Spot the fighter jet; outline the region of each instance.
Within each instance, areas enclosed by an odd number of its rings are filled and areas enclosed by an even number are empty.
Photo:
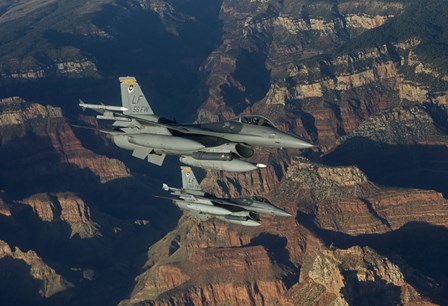
[[[259,213],[285,217],[292,215],[287,212],[273,205],[266,199],[260,196],[256,196],[245,198],[219,198],[204,192],[200,189],[198,182],[191,168],[183,166],[181,167],[182,181],[182,189],[174,188],[164,184],[162,188],[166,191],[170,191],[175,198],[168,198],[176,205],[183,210],[189,211],[190,215],[198,216],[201,220],[205,220],[212,216],[223,221],[248,226],[260,226]]]
[[[153,112],[139,85],[134,77],[119,77],[120,82],[122,106],[116,106],[87,104],[80,100],[80,106],[84,109],[91,109],[99,112],[97,119],[113,121],[114,130],[98,130],[107,134],[110,140],[120,148],[131,150],[134,157],[147,160],[151,163],[161,166],[167,154],[180,156],[180,161],[185,164],[202,168],[228,171],[245,172],[266,166],[262,164],[254,164],[240,159],[251,157],[254,153],[253,147],[288,148],[307,149],[315,146],[301,138],[281,131],[265,117],[256,115],[247,115],[221,122],[198,124],[181,124],[156,116]]]

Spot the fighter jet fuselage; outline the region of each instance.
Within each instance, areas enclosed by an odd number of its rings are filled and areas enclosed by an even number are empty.
[[[121,85],[122,107],[80,103],[81,108],[89,108],[101,113],[97,118],[114,121],[115,131],[102,131],[107,134],[114,144],[121,148],[133,151],[133,156],[141,159],[145,159],[154,164],[161,165],[166,155],[175,155],[180,156],[180,161],[188,165],[211,169],[242,172],[254,170],[265,165],[259,164],[255,165],[241,159],[253,156],[255,147],[307,149],[314,146],[301,138],[281,131],[265,117],[256,115],[248,115],[221,122],[198,124],[180,124],[154,115],[135,78],[131,77],[120,78]]]
[[[226,222],[249,226],[256,226],[260,225],[259,214],[265,214],[282,217],[291,216],[289,213],[273,205],[265,198],[256,196],[245,198],[219,198],[201,191],[194,174],[190,167],[181,167],[182,181],[182,189],[174,188],[168,186],[164,184],[163,189],[170,192],[174,198],[171,198],[172,202],[181,209],[187,211],[191,214],[206,218],[212,216]]]

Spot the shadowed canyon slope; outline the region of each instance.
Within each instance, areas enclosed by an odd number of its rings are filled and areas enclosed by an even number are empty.
[[[0,5],[0,245],[1,302],[22,304],[145,305],[201,304],[222,305],[422,305],[445,304],[448,299],[448,240],[448,163],[448,70],[446,59],[448,40],[448,7],[445,0],[415,1],[265,1],[147,0],[62,1],[40,0],[36,1],[6,1]],[[252,173],[238,174],[198,171],[203,189],[219,195],[263,195],[295,216],[288,218],[263,217],[259,228],[246,228],[212,219],[202,222],[152,195],[159,195],[162,182],[180,186],[177,161],[170,159],[163,169],[151,166],[115,148],[94,132],[73,129],[71,123],[99,124],[88,113],[80,115],[76,99],[119,105],[118,75],[135,75],[157,114],[184,120],[210,121],[253,112],[265,115],[283,130],[295,133],[321,146],[314,151],[258,150],[252,160],[267,163],[269,167]]]
[[[3,302],[12,303],[20,296],[20,302],[47,302],[59,304],[63,301],[70,301],[76,304],[86,302],[117,303],[124,291],[104,297],[101,292],[115,286],[122,288],[130,285],[136,268],[134,264],[147,243],[154,242],[175,224],[178,213],[170,207],[159,213],[157,207],[151,204],[151,197],[162,183],[155,180],[131,175],[128,168],[120,161],[96,154],[83,147],[64,117],[60,108],[27,102],[19,98],[0,99],[1,144],[1,215],[0,227],[5,244],[2,270],[4,289],[13,286],[13,291],[1,296]],[[20,277],[14,274],[12,266],[20,270]],[[27,279],[28,286],[21,283],[19,278]]]

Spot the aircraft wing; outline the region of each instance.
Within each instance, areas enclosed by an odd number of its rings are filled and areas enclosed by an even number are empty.
[[[73,127],[77,128],[90,130],[98,132],[105,134],[114,135],[120,135],[124,134],[123,132],[110,130],[101,129],[93,127],[86,126],[74,125],[70,125]]]
[[[197,201],[197,199],[194,195],[190,194],[183,194],[185,193],[181,194],[180,193],[179,198],[180,198],[186,201],[190,201],[188,200],[195,202]]]
[[[227,200],[223,199],[210,199],[210,200],[213,204],[222,205],[234,206],[244,208],[244,206],[240,204]]]
[[[130,115],[122,114],[120,113],[118,117],[116,116],[111,120],[121,118],[117,121],[125,121],[122,119],[126,119],[130,121],[134,120],[142,125],[146,125],[154,127],[160,127],[165,128],[169,130],[172,130],[186,134],[212,136],[225,137],[225,134],[217,135],[217,132],[204,130],[196,127],[193,125],[177,125],[173,124],[154,121],[152,119],[141,116]],[[102,117],[98,119],[103,119]]]

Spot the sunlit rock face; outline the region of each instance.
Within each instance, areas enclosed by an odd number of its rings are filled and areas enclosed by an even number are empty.
[[[290,301],[304,301],[305,303],[316,304],[348,305],[370,303],[414,303],[428,305],[434,305],[419,294],[413,287],[406,283],[405,278],[400,270],[399,266],[367,247],[362,248],[358,246],[343,250],[324,250],[319,248],[310,252],[306,262],[302,267],[303,274],[301,275],[299,283],[293,286],[286,295]]]
[[[52,175],[50,170],[63,172],[70,167],[75,167],[88,170],[97,176],[102,183],[115,179],[129,176],[129,172],[123,163],[116,160],[97,155],[83,147],[64,117],[61,109],[57,107],[45,106],[35,103],[29,103],[18,97],[0,99],[0,106],[1,110],[0,119],[1,130],[0,135],[0,140],[2,144],[2,160],[8,160],[7,166],[2,175],[7,176],[8,171],[14,172],[15,176],[9,176],[10,179],[17,178],[23,179],[21,171],[30,172],[30,168],[43,175]]]
[[[445,304],[448,288],[446,262],[447,228],[447,124],[446,5],[440,1],[278,1],[274,0],[212,1],[50,1],[10,1],[0,4],[0,162],[0,199],[1,279],[13,289],[0,301],[10,302],[9,297],[23,296],[23,303],[137,305],[209,304],[214,305],[268,304],[285,305],[420,305]],[[212,219],[201,221],[180,211],[154,197],[168,172],[173,171],[171,185],[180,185],[176,167],[156,168],[118,154],[93,132],[86,136],[69,125],[79,121],[78,98],[119,105],[118,75],[136,75],[154,109],[162,115],[201,122],[230,118],[243,113],[258,113],[269,117],[282,130],[296,134],[320,146],[312,151],[259,149],[250,161],[266,163],[267,168],[244,174],[206,172],[200,187],[219,196],[263,195],[294,216],[288,218],[261,216],[261,227],[246,228]],[[97,123],[89,113],[80,120],[96,127]]]
[[[72,284],[62,277],[52,268],[45,263],[34,251],[30,250],[25,252],[17,247],[12,247],[4,241],[0,241],[0,262],[2,277],[1,283],[2,285],[2,300],[6,303],[33,303],[41,302],[54,295],[65,291],[73,286]]]
[[[36,194],[21,201],[20,204],[30,206],[39,219],[45,222],[61,221],[68,224],[70,228],[70,238],[77,234],[81,239],[92,238],[96,236],[101,235],[98,229],[99,226],[92,219],[89,207],[85,205],[84,201],[82,199],[71,193],[58,193],[56,194]]]
[[[278,200],[289,201],[294,199],[302,212],[313,216],[316,224],[319,228],[352,235],[373,234],[381,234],[398,229],[410,222],[425,222],[435,225],[446,226],[448,202],[441,193],[430,190],[394,188],[386,188],[378,186],[369,181],[363,172],[355,167],[330,167],[312,163],[305,159],[299,159],[291,165],[284,179],[280,184],[274,195]]]
[[[418,36],[398,35],[378,44],[377,40],[383,28],[397,28],[396,22],[412,22],[406,11],[412,7],[401,2],[383,3],[356,1],[349,4],[341,3],[333,5],[329,3],[288,2],[280,3],[274,1],[264,2],[255,6],[250,1],[237,3],[224,1],[221,16],[224,22],[224,37],[222,45],[209,57],[204,67],[210,96],[198,112],[198,120],[205,121],[220,118],[229,118],[241,112],[258,112],[271,117],[280,125],[287,125],[287,129],[319,143],[323,151],[331,149],[337,138],[352,133],[363,121],[375,113],[395,107],[401,104],[431,102],[445,104],[448,86],[446,69],[431,61],[422,60],[428,58],[422,50],[429,53],[428,39]],[[420,6],[413,18],[422,18]]]

